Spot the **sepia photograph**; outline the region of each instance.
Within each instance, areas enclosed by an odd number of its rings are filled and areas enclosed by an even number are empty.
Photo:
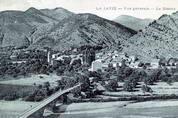
[[[178,118],[178,0],[0,0],[0,118]]]

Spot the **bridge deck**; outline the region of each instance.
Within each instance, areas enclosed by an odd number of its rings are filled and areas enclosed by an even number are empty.
[[[62,90],[60,90],[55,93],[49,97],[38,104],[31,109],[24,112],[19,118],[27,118],[34,113],[44,107],[48,104],[55,100],[56,99],[60,96],[68,92],[69,92],[74,89],[80,86],[80,84],[79,84],[75,86],[67,89],[65,90],[60,91]]]

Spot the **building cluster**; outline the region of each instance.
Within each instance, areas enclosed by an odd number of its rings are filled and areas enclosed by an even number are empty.
[[[136,57],[137,56],[128,55],[125,53],[120,53],[117,51],[111,51],[109,52],[102,52],[97,54],[96,56],[96,60],[92,62],[91,66],[90,71],[95,71],[99,69],[103,70],[105,68],[110,66],[111,65],[116,68],[119,66],[121,66],[122,61],[124,60],[126,65],[131,68],[143,68],[144,65],[147,68],[154,69],[158,68],[162,66],[165,66],[169,68],[175,68],[178,62],[178,59],[174,58],[171,58],[164,61],[161,61],[161,59],[153,59],[146,62],[143,62]]]
[[[52,52],[50,51],[48,51],[47,56],[47,60],[50,65],[52,65],[56,63],[54,62],[62,61],[66,58],[71,58],[70,64],[72,65],[75,60],[81,60],[81,64],[86,64],[91,65],[92,63],[95,59],[95,51],[91,48],[92,49],[87,49],[83,50],[81,54],[76,54],[66,55],[59,53],[52,54]]]
[[[138,64],[138,62],[135,56],[129,56],[125,53],[120,53],[117,51],[113,51],[106,53],[107,52],[102,52],[97,54],[96,56],[96,60],[92,62],[92,64],[90,70],[91,71],[95,71],[99,69],[101,69],[101,70],[110,66],[110,65],[116,68],[116,67],[121,66],[122,61],[124,60],[126,65],[132,67],[132,68],[136,68]]]
[[[160,59],[153,59],[143,63],[143,62],[139,60],[136,56],[128,55],[125,53],[120,53],[117,51],[102,52],[95,54],[95,51],[92,49],[85,49],[81,54],[63,55],[60,53],[53,54],[50,52],[48,52],[48,61],[50,64],[54,64],[55,61],[60,61],[65,59],[63,58],[70,58],[72,59],[70,63],[71,64],[76,60],[80,59],[82,64],[87,64],[91,66],[92,67],[88,70],[91,71],[96,71],[99,69],[103,70],[103,69],[108,67],[111,65],[115,68],[119,66],[121,66],[122,61],[124,60],[126,65],[131,68],[143,68],[143,64],[144,65],[148,68],[152,69],[159,68],[160,66]],[[172,68],[173,66],[174,68],[178,61],[178,59],[172,58],[171,58],[166,61],[162,63],[164,63],[163,65],[167,66]]]
[[[171,68],[176,66],[178,62],[178,59],[174,58],[170,58],[166,60],[157,59],[153,59],[143,63],[143,62],[138,59],[137,56],[128,55],[125,53],[121,53],[116,50],[113,51],[103,52],[96,53],[94,49],[92,48],[85,48],[79,55],[76,50],[75,52],[77,53],[67,54],[65,54],[57,52],[54,53],[52,50],[48,49],[38,51],[38,52],[42,51],[44,54],[44,51],[47,58],[47,62],[51,65],[54,65],[56,61],[57,62],[60,61],[64,61],[65,58],[69,58],[71,59],[70,64],[72,65],[75,60],[80,60],[81,62],[81,64],[87,64],[92,67],[88,70],[92,71],[96,71],[99,69],[103,70],[103,69],[108,67],[111,65],[116,68],[116,67],[121,66],[122,61],[124,60],[126,65],[130,67],[131,68],[142,68],[144,64],[147,68],[157,68],[161,66],[159,65],[163,65]],[[34,51],[24,50],[16,50],[11,54],[10,59],[15,63],[24,63],[26,60],[25,55],[30,55],[35,52]],[[23,59],[19,58],[17,58],[19,54],[23,55],[24,58]]]

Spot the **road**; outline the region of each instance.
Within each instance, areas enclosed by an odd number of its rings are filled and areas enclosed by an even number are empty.
[[[77,85],[68,89],[64,90],[60,91],[62,90],[58,91],[49,97],[38,104],[30,109],[30,110],[25,111],[19,118],[27,118],[34,113],[47,105],[56,99],[60,96],[76,88],[80,86],[80,84]]]

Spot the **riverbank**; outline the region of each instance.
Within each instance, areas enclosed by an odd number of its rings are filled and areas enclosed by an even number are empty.
[[[110,102],[100,103],[102,102],[94,103],[90,102],[86,103],[74,103],[69,105],[64,113],[61,114],[58,118],[102,118],[163,118],[178,117],[178,111],[177,113],[178,105],[178,100],[168,100],[164,101],[160,100],[155,100],[157,101],[136,102]]]
[[[50,117],[57,118],[104,118],[163,118],[178,117],[178,111],[177,113],[178,105],[178,99],[173,99],[175,100],[163,100],[145,101],[141,102],[133,101],[122,101],[102,102],[93,102],[77,103],[73,103],[66,105],[61,105],[59,111],[54,113],[58,113],[58,114],[50,116]],[[28,109],[34,105],[36,105],[37,104],[32,102],[16,101],[0,101],[0,106],[1,104],[0,111],[0,118],[11,118],[11,117],[15,118]],[[65,111],[62,110],[66,109],[65,110]]]

